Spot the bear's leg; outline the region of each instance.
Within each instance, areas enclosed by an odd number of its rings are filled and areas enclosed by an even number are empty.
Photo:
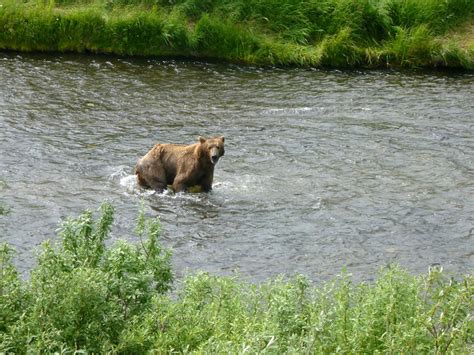
[[[204,192],[208,192],[212,190],[213,174],[211,173],[204,176],[204,177],[200,182],[201,187]]]
[[[189,182],[187,181],[188,179],[183,175],[177,175],[174,180],[172,186],[174,191],[177,192],[181,192],[186,191],[187,187],[189,187]]]
[[[155,190],[156,192],[161,193],[167,188],[167,184],[162,182],[161,180],[154,178],[152,178],[149,182],[150,188]]]
[[[159,164],[149,164],[145,165],[138,165],[136,169],[137,179],[139,184],[144,187],[153,189],[160,193],[167,188],[166,175],[164,168]]]
[[[146,188],[150,188],[150,187],[146,181],[141,175],[142,174],[137,171],[135,173],[137,178],[137,182],[140,187]]]

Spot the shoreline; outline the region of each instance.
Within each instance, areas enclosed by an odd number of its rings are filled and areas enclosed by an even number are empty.
[[[224,1],[205,11],[195,14],[179,7],[179,4],[149,7],[139,4],[126,6],[110,5],[102,0],[97,0],[84,4],[79,1],[68,1],[69,5],[59,5],[53,1],[46,5],[37,0],[32,0],[19,4],[11,0],[0,0],[0,25],[5,29],[0,35],[0,50],[34,53],[86,53],[131,57],[175,59],[224,62],[261,67],[294,67],[332,69],[410,69],[455,70],[474,71],[474,24],[470,16],[452,13],[453,17],[457,16],[452,25],[440,27],[435,23],[417,21],[411,26],[394,25],[395,18],[385,19],[386,23],[377,24],[384,19],[382,9],[370,8],[343,20],[352,24],[339,26],[334,15],[324,30],[314,29],[321,24],[304,19],[301,24],[286,28],[285,21],[292,24],[292,19],[282,18],[279,25],[261,23],[260,14],[238,15],[243,19],[223,19],[218,15],[229,8],[229,2]],[[279,23],[282,14],[275,14],[274,22]],[[370,20],[375,21],[376,28],[365,28],[371,24]],[[325,0],[336,4],[339,0]],[[359,27],[353,24],[362,21]]]

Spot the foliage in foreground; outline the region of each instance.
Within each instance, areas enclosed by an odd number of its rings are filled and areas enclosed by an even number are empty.
[[[210,58],[261,65],[289,65],[337,67],[437,67],[441,66],[474,69],[474,40],[472,36],[474,4],[471,0],[211,0],[0,0],[0,48],[27,51],[92,52],[148,56],[178,56]]]
[[[113,207],[105,202],[101,207],[101,217],[94,221],[91,211],[87,211],[77,218],[65,220],[59,231],[60,243],[55,245],[48,242],[43,244],[36,268],[32,271],[30,280],[22,281],[12,264],[12,251],[6,244],[0,247],[0,352],[53,352],[78,349],[97,351],[111,348],[120,341],[121,333],[135,316],[143,315],[151,304],[154,296],[169,291],[172,281],[170,252],[162,249],[159,243],[160,224],[158,220],[145,220],[143,212],[139,216],[137,229],[138,243],[134,244],[123,241],[117,242],[113,247],[107,248],[105,242],[108,237],[113,221]]]
[[[75,351],[127,353],[166,352],[189,353],[402,353],[468,354],[473,352],[474,322],[472,314],[474,291],[473,276],[467,276],[459,280],[449,279],[438,269],[434,269],[424,276],[413,276],[396,267],[384,269],[374,283],[353,284],[347,275],[317,287],[311,286],[305,277],[298,276],[290,280],[278,279],[259,285],[250,284],[233,277],[215,277],[204,273],[188,276],[176,295],[166,294],[171,285],[170,254],[162,249],[158,240],[160,228],[156,220],[146,221],[141,212],[137,229],[138,241],[135,245],[123,241],[109,248],[104,242],[108,237],[113,217],[111,205],[103,204],[100,218],[95,222],[89,210],[77,218],[66,221],[60,229],[58,245],[44,244],[36,267],[28,281],[22,280],[12,263],[13,251],[4,244],[0,250],[0,352],[52,352],[71,353]]]

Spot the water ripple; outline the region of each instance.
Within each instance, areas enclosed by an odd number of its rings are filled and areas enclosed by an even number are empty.
[[[264,69],[209,63],[66,55],[55,56],[0,54],[0,76],[8,85],[0,86],[1,201],[11,212],[0,217],[0,239],[18,247],[20,268],[27,271],[32,265],[33,249],[45,239],[53,237],[58,220],[98,206],[104,199],[112,202],[117,210],[113,239],[132,235],[139,205],[144,201],[147,216],[162,218],[165,245],[174,248],[175,273],[199,269],[223,274],[238,273],[255,281],[279,274],[303,273],[315,280],[330,278],[346,266],[359,279],[371,279],[378,268],[394,261],[416,272],[424,272],[431,263],[441,263],[448,272],[461,273],[474,269],[472,242],[474,179],[474,78],[473,74],[397,73],[386,71],[347,72],[293,69]],[[226,155],[216,168],[214,190],[209,194],[156,194],[137,187],[132,166],[157,142],[194,143],[199,135],[226,135]]]

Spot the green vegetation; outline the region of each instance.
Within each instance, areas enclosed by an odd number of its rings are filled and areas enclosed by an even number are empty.
[[[27,51],[87,52],[147,56],[173,56],[216,59],[255,65],[293,65],[319,67],[442,67],[474,69],[474,1],[468,0],[210,0],[0,0],[0,49]]]
[[[157,352],[164,353],[400,353],[471,354],[474,349],[474,321],[472,317],[474,289],[473,276],[467,276],[459,280],[449,279],[439,270],[434,269],[424,276],[413,276],[395,267],[385,269],[374,283],[353,284],[347,275],[315,288],[301,275],[289,280],[278,279],[258,286],[227,277],[214,277],[204,273],[188,276],[176,294],[168,294],[171,287],[170,253],[162,248],[159,241],[160,225],[158,220],[145,220],[143,210],[138,219],[136,243],[120,241],[113,245],[106,244],[113,222],[113,208],[105,202],[96,221],[89,210],[77,218],[67,220],[60,227],[58,244],[47,242],[42,246],[37,265],[28,280],[23,280],[12,263],[13,251],[6,245],[0,246],[0,353],[73,353],[80,350],[90,352],[135,353]]]
[[[137,235],[138,243],[132,244],[121,240],[109,249],[105,244],[113,222],[113,207],[105,202],[101,207],[101,215],[97,222],[93,220],[91,211],[87,211],[78,218],[65,221],[59,230],[60,244],[54,245],[49,242],[43,244],[36,268],[32,271],[30,281],[22,281],[12,262],[13,251],[6,245],[0,246],[0,353],[55,352],[64,352],[77,349],[86,349],[93,352],[113,349],[115,344],[119,344],[124,330],[134,318],[147,312],[153,303],[153,298],[169,290],[172,282],[169,252],[162,249],[159,243],[160,223],[156,220],[145,220],[142,212],[138,220]]]

